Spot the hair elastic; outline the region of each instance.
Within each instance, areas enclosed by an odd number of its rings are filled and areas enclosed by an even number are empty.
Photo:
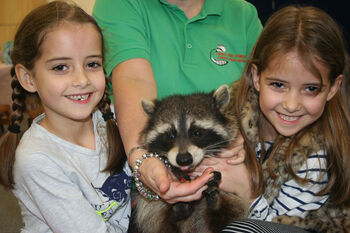
[[[114,118],[114,116],[113,112],[105,112],[107,113],[103,113],[103,115],[102,115],[104,119],[104,121],[107,121]]]
[[[13,124],[8,126],[8,131],[12,132],[12,133],[16,134],[20,133],[20,126],[16,124]]]

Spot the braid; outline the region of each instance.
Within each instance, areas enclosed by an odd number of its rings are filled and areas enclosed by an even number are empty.
[[[15,160],[15,153],[17,146],[19,142],[19,138],[20,126],[23,119],[23,114],[25,110],[25,106],[24,99],[25,101],[26,91],[22,87],[19,82],[12,67],[11,74],[13,77],[11,84],[13,90],[12,95],[13,104],[12,105],[12,111],[10,119],[9,131],[1,137],[0,142],[0,184],[4,185],[5,189],[14,189],[13,167]]]
[[[19,127],[20,126],[23,119],[23,112],[24,114],[26,108],[25,106],[25,102],[26,92],[20,84],[18,80],[16,75],[14,75],[11,84],[12,90],[13,88],[12,97],[12,102],[13,100],[12,107],[12,112],[10,120],[10,125]]]
[[[108,82],[107,78],[106,81],[106,86],[104,94],[101,100],[98,105],[98,109],[100,110],[103,115],[105,121],[107,121],[111,119],[115,119],[113,118],[113,114],[110,107],[111,101],[109,97]]]
[[[103,97],[98,105],[98,108],[101,112],[106,123],[107,135],[107,151],[108,159],[106,167],[103,171],[111,171],[111,173],[121,172],[123,168],[126,161],[126,156],[119,130],[114,118],[110,107],[111,101],[109,97],[109,91],[108,80],[106,77],[106,86],[105,91]]]

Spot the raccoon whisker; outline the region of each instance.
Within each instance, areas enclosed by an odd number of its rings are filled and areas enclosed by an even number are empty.
[[[160,152],[155,152],[160,156],[166,157],[167,156],[167,152],[165,151],[158,151]]]
[[[219,146],[228,142],[231,142],[235,140],[235,138],[231,138],[231,139],[220,141],[216,143],[208,145],[208,146],[204,148],[202,148],[206,150],[215,149]]]
[[[220,152],[222,150],[218,148],[219,149],[211,149],[205,151],[208,153]]]
[[[209,157],[212,157],[219,153],[220,152],[222,151],[220,150],[209,150],[211,151],[206,151],[206,154],[203,156],[207,158]]]

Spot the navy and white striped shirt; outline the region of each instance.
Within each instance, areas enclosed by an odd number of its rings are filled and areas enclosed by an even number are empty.
[[[269,205],[263,194],[256,198],[251,205],[250,210],[249,218],[267,221],[271,221],[276,216],[284,215],[293,216],[298,216],[304,218],[307,214],[308,211],[320,208],[328,198],[328,195],[316,196],[316,194],[323,189],[328,182],[328,178],[326,170],[327,163],[325,151],[321,150],[316,154],[309,155],[307,159],[296,174],[302,178],[307,178],[311,180],[308,184],[302,185],[293,180],[289,180],[282,184],[281,189],[277,197],[273,201],[271,205]],[[261,145],[258,145],[256,151],[257,157],[260,159]],[[265,143],[266,151],[272,144],[270,143]]]

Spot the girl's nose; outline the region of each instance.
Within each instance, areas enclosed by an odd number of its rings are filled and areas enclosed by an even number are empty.
[[[295,112],[300,110],[302,105],[301,104],[300,95],[295,91],[289,91],[287,95],[285,97],[282,104],[283,108],[287,110],[289,112]]]
[[[73,75],[72,85],[78,87],[85,87],[89,85],[90,83],[90,81],[86,72],[82,69],[77,69],[73,72],[72,77]]]

